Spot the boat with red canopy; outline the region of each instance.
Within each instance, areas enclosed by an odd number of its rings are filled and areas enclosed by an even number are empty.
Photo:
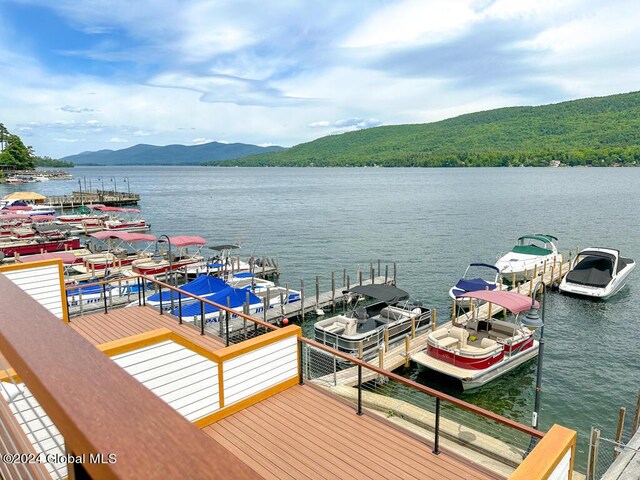
[[[197,236],[174,236],[167,239],[159,239],[156,245],[160,242],[169,244],[166,252],[156,251],[153,256],[139,259],[133,261],[132,266],[133,272],[144,275],[156,275],[178,270],[195,263],[204,261],[204,257],[199,253],[206,242],[204,238]],[[190,252],[189,247],[194,247]]]
[[[107,230],[90,234],[89,236],[104,243],[106,248],[98,248],[94,245],[90,246],[93,253],[83,256],[84,264],[75,266],[74,269],[80,273],[91,273],[95,275],[95,272],[106,268],[115,269],[113,268],[121,269],[131,265],[135,260],[147,258],[151,256],[149,250],[156,239],[155,235],[134,232],[120,231],[105,231]],[[144,247],[140,249],[135,247],[141,243],[145,243]]]
[[[465,390],[479,387],[509,371],[538,355],[538,341],[534,339],[533,331],[519,323],[518,316],[521,312],[528,311],[531,307],[538,308],[538,302],[525,295],[507,291],[486,290],[465,293],[460,296],[476,302],[486,302],[501,306],[516,316],[513,322],[499,320],[492,318],[480,318],[480,312],[487,312],[487,308],[476,308],[467,314],[461,322],[439,328],[428,335],[427,349],[412,355],[411,359],[422,366],[459,380]]]
[[[102,206],[95,208],[98,210],[109,215],[109,219],[104,221],[104,229],[110,231],[119,231],[140,232],[149,230],[150,226],[141,217],[141,212],[139,209],[118,207]]]

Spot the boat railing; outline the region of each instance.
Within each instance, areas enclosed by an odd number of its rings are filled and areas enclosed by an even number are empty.
[[[309,339],[301,338],[301,370],[304,381],[329,390],[351,403],[359,416],[365,410],[417,435],[432,446],[434,453],[439,453],[441,449],[466,455],[481,464],[492,464],[501,474],[508,476],[521,464],[533,446],[545,436],[543,432],[436,390]]]

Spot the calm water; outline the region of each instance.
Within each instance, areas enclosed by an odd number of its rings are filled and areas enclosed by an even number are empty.
[[[102,186],[126,190],[128,186],[143,197],[140,206],[154,234],[191,234],[204,236],[210,245],[241,241],[244,254],[278,256],[282,273],[280,280],[296,288],[303,278],[312,292],[316,274],[321,276],[322,290],[328,290],[332,270],[340,280],[345,267],[354,279],[358,265],[367,273],[370,261],[382,260],[382,264],[398,262],[398,285],[426,304],[438,308],[440,322],[451,316],[448,290],[472,260],[491,263],[513,246],[517,237],[525,233],[550,233],[560,238],[559,249],[564,253],[577,247],[600,246],[619,248],[623,255],[640,260],[640,230],[637,214],[640,203],[640,169],[341,169],[129,167],[115,170],[102,167],[73,168],[74,180],[15,186],[0,185],[2,195],[15,190],[32,190],[47,194],[66,193],[78,188],[78,177],[94,188]],[[600,426],[605,437],[613,439],[619,407],[626,406],[630,418],[640,384],[638,318],[635,308],[640,302],[640,273],[634,272],[626,288],[606,303],[564,297],[549,291],[547,297],[541,427],[544,431],[557,422],[579,431],[580,450],[584,452],[590,426]],[[457,396],[524,423],[529,423],[533,404],[536,365],[533,361],[513,374],[469,394],[453,391]],[[426,374],[413,369],[405,374],[429,385],[450,391],[451,386],[433,383]]]

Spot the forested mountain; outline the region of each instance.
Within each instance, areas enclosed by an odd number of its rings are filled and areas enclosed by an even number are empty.
[[[513,107],[468,114],[434,123],[377,127],[364,130],[325,137],[278,152],[249,157],[239,160],[223,162],[224,165],[256,166],[269,165],[308,166],[452,166],[548,166],[553,159],[568,165],[640,165],[640,92],[624,94],[584,99],[534,107]]]
[[[92,152],[85,152],[60,159],[77,165],[199,165],[205,162],[233,159],[265,152],[281,150],[283,148],[278,146],[266,147],[260,147],[255,145],[236,143],[231,144],[213,142],[205,144],[189,146],[177,145],[158,146],[141,144],[129,148],[118,150],[104,150]]]

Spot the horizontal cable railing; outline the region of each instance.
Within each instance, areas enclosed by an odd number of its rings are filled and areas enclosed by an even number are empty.
[[[484,464],[487,458],[494,462],[503,475],[507,475],[522,462],[527,453],[544,434],[540,431],[428,387],[306,338],[301,338],[301,357],[303,378],[313,384],[326,388],[353,404],[355,411],[360,415],[365,408],[425,438],[432,443],[434,453],[439,453],[441,447],[463,453],[470,458],[483,458],[478,461]]]

